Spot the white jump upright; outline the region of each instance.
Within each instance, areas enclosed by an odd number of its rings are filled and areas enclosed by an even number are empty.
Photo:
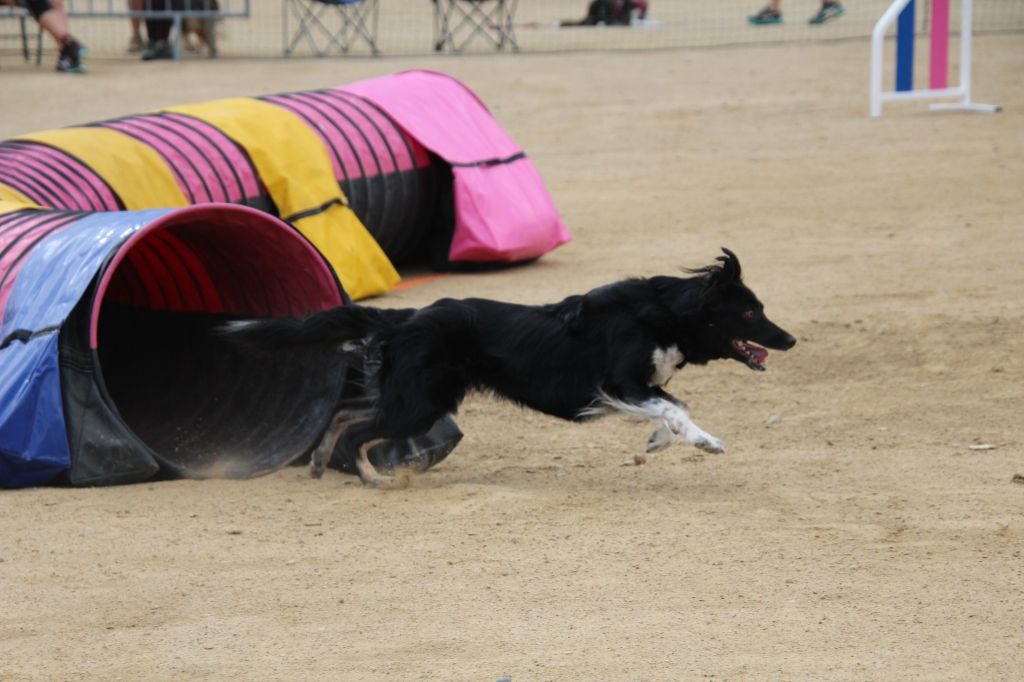
[[[932,110],[963,110],[993,112],[1001,110],[995,105],[974,103],[971,99],[972,43],[972,16],[973,0],[961,0],[959,83],[956,87],[948,87],[949,0],[936,0],[932,1],[930,82],[928,89],[913,89],[913,81],[915,0],[894,0],[875,25],[872,36],[870,87],[870,116],[881,117],[883,103],[892,101],[955,98],[959,101],[929,105]],[[887,91],[883,90],[883,65],[885,33],[897,19],[895,89]]]

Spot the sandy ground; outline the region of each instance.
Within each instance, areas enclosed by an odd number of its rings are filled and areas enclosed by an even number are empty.
[[[722,244],[734,249],[771,315],[801,340],[789,354],[774,353],[764,375],[728,361],[679,373],[669,388],[689,402],[698,423],[727,443],[728,454],[712,457],[678,446],[633,466],[651,428],[612,419],[585,426],[569,425],[484,398],[469,399],[458,418],[467,437],[450,458],[402,491],[371,491],[335,472],[313,481],[298,467],[252,481],[179,481],[100,489],[33,489],[0,493],[0,678],[7,680],[498,680],[852,679],[1015,680],[1024,668],[1024,500],[1024,439],[1020,415],[1024,361],[1024,35],[1002,35],[976,40],[975,96],[1005,106],[999,115],[926,113],[922,104],[891,106],[882,120],[868,119],[866,42],[616,55],[584,54],[342,62],[216,61],[147,65],[99,63],[88,77],[70,78],[18,68],[1,74],[0,136],[208,98],[327,86],[412,66],[446,69],[473,87],[536,161],[576,239],[530,268],[441,279],[378,299],[380,305],[419,305],[444,295],[478,295],[525,302],[551,301],[627,275],[654,275],[709,262]]]

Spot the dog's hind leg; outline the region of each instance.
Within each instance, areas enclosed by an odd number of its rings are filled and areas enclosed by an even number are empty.
[[[344,432],[355,423],[361,421],[366,421],[370,413],[369,411],[354,414],[349,410],[342,410],[333,416],[318,445],[311,454],[310,465],[310,475],[314,478],[320,478],[326,469],[334,451],[338,441]]]
[[[369,458],[369,450],[377,444],[387,439],[374,420],[366,420],[354,425],[344,432],[342,439],[342,450],[346,457],[349,457],[361,480],[365,485],[376,487],[389,487],[393,481],[393,477],[380,474],[373,465]]]
[[[394,477],[380,474],[369,460],[368,452],[374,446],[386,440],[383,438],[375,438],[364,443],[359,446],[359,455],[355,463],[360,479],[364,484],[374,487],[390,487],[394,480]]]

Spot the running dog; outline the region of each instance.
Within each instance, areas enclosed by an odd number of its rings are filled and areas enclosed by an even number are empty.
[[[646,443],[648,453],[681,440],[713,454],[725,452],[721,441],[694,424],[685,405],[663,389],[675,372],[687,364],[704,364],[717,359],[733,359],[762,372],[769,348],[784,351],[793,347],[797,339],[765,317],[762,303],[742,281],[739,259],[725,248],[715,264],[687,272],[688,278],[664,276],[623,280],[553,304],[522,305],[483,299],[443,299],[421,309],[380,309],[350,304],[301,318],[274,318],[228,322],[219,332],[248,347],[272,349],[326,346],[347,354],[358,351],[380,359],[379,396],[357,414],[336,415],[311,457],[311,476],[320,478],[340,439],[342,455],[366,485],[387,485],[391,478],[378,473],[368,459],[367,450],[381,440],[412,437],[426,432],[439,418],[454,412],[470,390],[490,391],[517,404],[568,420],[581,421],[618,411],[635,420],[653,420],[661,424]]]

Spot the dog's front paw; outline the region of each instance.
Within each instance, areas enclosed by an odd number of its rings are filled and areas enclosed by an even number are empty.
[[[695,441],[694,444],[699,449],[712,454],[723,454],[725,450],[723,443],[718,439],[709,435],[707,435]]]
[[[672,432],[666,427],[661,427],[650,436],[645,447],[645,453],[651,453],[663,449],[672,443],[673,439]]]

